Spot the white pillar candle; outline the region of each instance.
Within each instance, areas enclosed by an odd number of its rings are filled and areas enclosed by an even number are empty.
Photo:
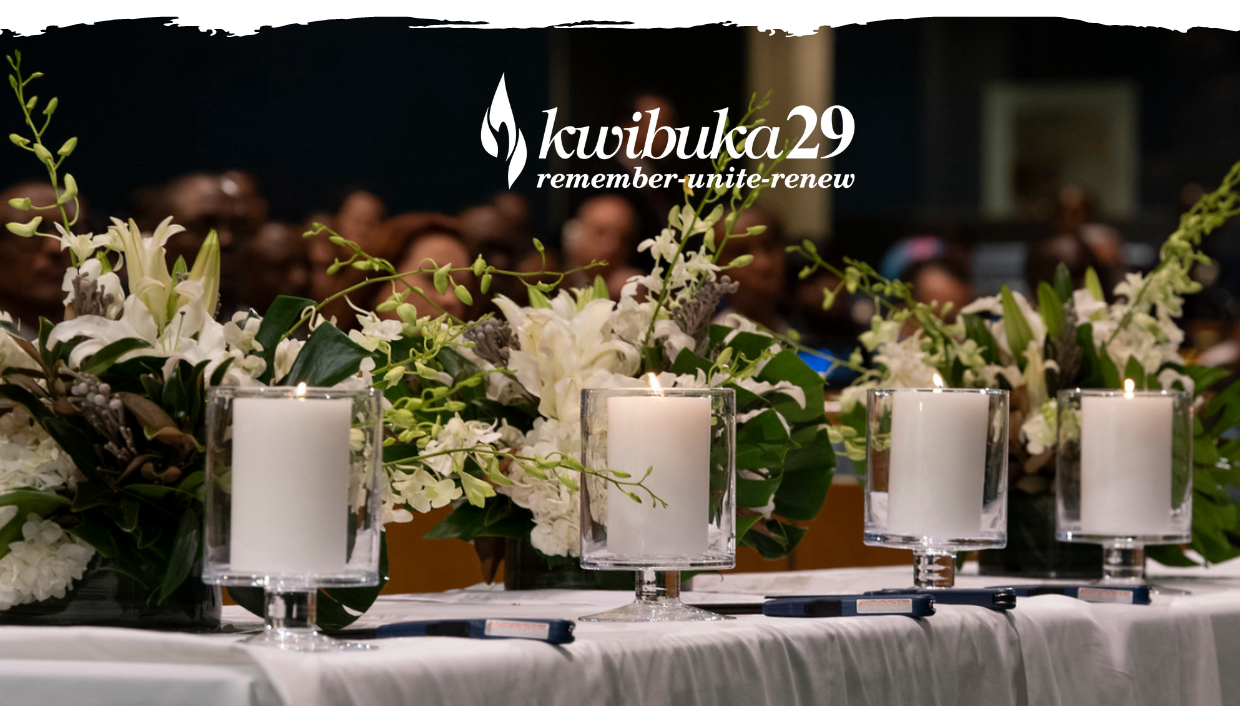
[[[1108,397],[1082,396],[1081,401],[1081,533],[1107,536],[1162,535],[1171,533],[1172,447],[1173,399],[1169,397],[1120,396]]]
[[[232,572],[272,575],[298,575],[338,573],[346,568],[347,497],[350,469],[351,401],[298,398],[238,398],[233,401],[233,450],[230,555]]]
[[[644,484],[667,503],[667,507],[654,507],[646,496],[640,504],[613,487],[609,489],[607,503],[607,550],[614,555],[630,557],[667,556],[684,557],[705,555],[708,546],[709,472],[711,437],[711,405],[708,397],[633,396],[608,398],[608,428],[607,451],[609,468],[629,473],[634,480],[641,479],[649,468],[653,469]]]
[[[975,537],[981,529],[986,460],[989,405],[989,395],[932,391],[898,390],[893,393],[887,515],[888,532],[945,539]]]

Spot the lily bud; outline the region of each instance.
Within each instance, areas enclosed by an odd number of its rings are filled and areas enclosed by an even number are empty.
[[[193,266],[188,275],[188,281],[202,282],[203,288],[202,300],[207,312],[213,316],[218,305],[220,280],[220,242],[216,232],[213,228],[209,233],[195,258]]]

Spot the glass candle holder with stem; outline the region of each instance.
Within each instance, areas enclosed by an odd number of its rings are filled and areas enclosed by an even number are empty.
[[[619,472],[627,476],[583,475],[581,487],[581,566],[594,570],[627,570],[636,571],[636,599],[631,605],[580,619],[588,621],[653,621],[726,620],[723,616],[684,604],[680,598],[680,571],[734,568],[736,544],[735,481],[735,391],[727,389],[659,388],[651,375],[652,387],[582,390],[582,461],[586,468]]]
[[[203,581],[212,585],[263,587],[265,594],[264,629],[248,643],[299,651],[331,651],[372,648],[366,644],[339,641],[319,633],[316,623],[316,598],[318,588],[377,586],[381,537],[381,393],[374,389],[307,388],[304,384],[295,387],[211,388],[207,394],[207,465],[204,486]]]
[[[1009,392],[995,389],[945,389],[936,373],[938,387],[923,389],[874,389],[867,392],[867,466],[864,540],[867,545],[911,549],[914,553],[914,586],[918,588],[949,588],[955,585],[956,552],[1004,547],[1006,543],[1006,506],[1009,422],[1008,418]]]
[[[1124,389],[1060,390],[1057,400],[1058,426],[1056,479],[1057,536],[1061,541],[1095,543],[1104,546],[1103,584],[1140,584],[1145,582],[1145,545],[1174,544],[1191,541],[1193,416],[1191,395],[1183,391],[1137,391],[1133,380],[1126,380]]]

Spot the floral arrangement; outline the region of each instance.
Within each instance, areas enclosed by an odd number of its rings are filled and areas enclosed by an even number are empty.
[[[142,235],[135,223],[115,220],[105,234],[75,233],[78,191],[75,178],[60,170],[78,143],[71,137],[53,154],[44,141],[58,102],[55,97],[43,107],[41,125],[36,124],[37,97],[26,97],[27,86],[43,74],[22,75],[19,52],[9,59],[10,79],[30,135],[10,135],[10,141],[42,162],[58,197],[55,203],[37,204],[19,197],[10,206],[37,214],[29,222],[6,224],[15,236],[54,238],[72,259],[64,279],[66,313],[63,322],[39,321],[37,338],[26,340],[17,321],[0,312],[0,549],[0,610],[50,598],[62,598],[92,565],[126,575],[142,588],[146,605],[158,605],[182,587],[199,557],[202,522],[204,391],[207,386],[266,384],[289,378],[315,385],[364,384],[364,348],[330,325],[320,327],[305,343],[287,336],[287,301],[264,317],[242,311],[223,324],[215,320],[219,288],[220,247],[214,232],[205,239],[191,266],[180,258],[169,268],[165,245],[184,229],[166,220],[150,235]],[[57,218],[49,234],[42,214]]]
[[[281,295],[264,314],[239,312],[217,322],[220,248],[211,233],[192,262],[168,263],[166,245],[183,230],[166,219],[151,235],[117,219],[104,234],[75,233],[77,181],[61,168],[78,143],[71,137],[54,154],[44,142],[57,99],[51,99],[36,122],[38,100],[25,92],[41,74],[22,75],[20,54],[14,53],[10,80],[30,133],[9,138],[45,166],[58,198],[48,205],[15,198],[9,205],[35,214],[29,222],[6,224],[13,236],[55,238],[72,259],[64,280],[66,312],[62,322],[42,320],[32,341],[6,315],[0,314],[0,569],[0,609],[66,596],[90,569],[119,572],[138,582],[147,606],[163,603],[192,577],[201,546],[204,389],[214,385],[375,386],[385,391],[385,521],[409,521],[414,513],[454,505],[434,536],[467,538],[528,536],[547,557],[570,557],[577,549],[578,478],[585,473],[622,487],[637,502],[662,503],[637,477],[580,465],[579,396],[582,388],[641,384],[641,374],[657,374],[663,386],[730,386],[738,394],[738,499],[740,540],[771,557],[791,552],[804,531],[792,523],[813,517],[823,502],[835,461],[826,431],[821,378],[775,340],[742,321],[712,327],[710,319],[721,297],[736,288],[723,273],[746,261],[719,262],[728,241],[761,231],[732,232],[739,215],[759,193],[719,186],[671,211],[668,228],[642,245],[657,259],[652,272],[631,282],[618,303],[608,300],[603,285],[547,297],[568,273],[502,271],[480,259],[467,268],[429,262],[404,273],[319,224],[306,236],[328,238],[352,254],[330,267],[364,270],[369,277],[321,302]],[[430,275],[437,290],[472,304],[472,294],[455,280],[467,269],[477,277],[484,294],[494,276],[515,276],[528,285],[530,307],[499,299],[504,318],[462,322],[439,309],[419,314],[413,275]],[[359,328],[345,333],[317,313],[323,304],[375,283],[393,284],[393,295],[374,311],[358,310]],[[346,625],[367,609],[382,588],[320,590],[318,623],[327,630]],[[261,595],[255,588],[229,591],[239,603],[261,615]],[[741,124],[751,128],[764,101],[754,100]],[[714,162],[717,174],[727,169],[727,153]]]
[[[789,349],[739,317],[718,326],[710,322],[722,297],[736,288],[725,272],[748,264],[749,255],[721,262],[728,241],[762,233],[763,225],[734,233],[738,216],[754,203],[761,189],[725,188],[721,181],[696,197],[686,186],[683,204],[670,210],[667,228],[638,246],[656,262],[650,273],[632,278],[614,302],[600,279],[590,288],[551,295],[564,275],[545,282],[529,273],[499,272],[480,259],[467,269],[427,262],[439,293],[453,291],[468,304],[471,296],[452,275],[471,269],[485,294],[495,273],[520,277],[527,287],[531,305],[521,306],[502,296],[495,300],[504,317],[457,323],[442,312],[420,317],[409,296],[420,291],[416,285],[396,289],[377,309],[397,312],[402,323],[387,322],[374,347],[380,358],[374,376],[393,405],[386,415],[389,439],[385,457],[391,476],[392,518],[400,520],[452,503],[454,510],[428,537],[470,539],[527,537],[546,558],[576,557],[579,532],[578,473],[599,471],[581,468],[580,393],[585,388],[642,386],[646,375],[655,375],[663,387],[725,386],[738,394],[738,537],[767,557],[782,556],[793,550],[804,531],[793,523],[814,518],[824,499],[834,466],[823,407],[823,381]],[[408,276],[331,232],[332,242],[353,247],[353,256],[335,264],[382,272],[357,286],[402,280]],[[639,501],[662,502],[635,479],[607,470],[607,477]],[[738,125],[750,129],[761,122],[753,117],[767,102],[755,96]],[[723,152],[712,164],[716,174],[724,174],[732,157]],[[758,169],[769,176],[780,159]]]
[[[1200,249],[1204,237],[1240,211],[1240,162],[1229,171],[1219,188],[1205,196],[1181,217],[1179,226],[1161,247],[1159,264],[1148,274],[1131,273],[1115,287],[1109,302],[1094,271],[1086,272],[1085,287],[1074,289],[1067,269],[1061,265],[1053,282],[1039,283],[1036,304],[1003,286],[1000,296],[979,299],[963,308],[954,324],[945,322],[950,307],[916,301],[907,283],[883,278],[865,262],[847,261],[842,269],[825,262],[810,242],[789,248],[811,260],[802,277],[824,267],[840,277],[838,288],[824,292],[828,303],[843,290],[872,296],[878,310],[851,359],[834,361],[860,374],[841,394],[842,422],[832,428],[832,438],[853,460],[865,459],[865,390],[876,387],[931,387],[937,374],[950,386],[1004,388],[1012,391],[1012,488],[1030,495],[1052,493],[1057,425],[1056,392],[1064,388],[1121,388],[1128,378],[1140,389],[1181,389],[1198,395],[1197,415],[1194,460],[1193,548],[1210,563],[1240,557],[1240,444],[1226,437],[1240,421],[1240,382],[1207,398],[1208,388],[1228,375],[1221,369],[1187,365],[1179,352],[1185,336],[1174,319],[1182,315],[1183,297],[1201,289],[1190,277],[1194,264],[1210,262]],[[1150,555],[1169,564],[1192,564],[1179,547],[1150,547]]]

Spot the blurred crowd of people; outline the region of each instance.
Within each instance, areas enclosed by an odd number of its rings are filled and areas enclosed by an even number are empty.
[[[190,261],[211,229],[218,232],[222,251],[221,313],[250,308],[263,313],[279,293],[326,301],[322,314],[344,328],[354,324],[356,308],[371,310],[392,293],[391,284],[357,287],[367,274],[347,266],[329,274],[332,263],[348,259],[351,252],[330,242],[325,232],[309,239],[302,235],[322,224],[405,272],[445,264],[466,269],[479,255],[500,270],[532,273],[570,271],[598,261],[606,264],[566,276],[563,287],[586,287],[600,276],[614,298],[631,277],[649,271],[650,263],[636,245],[663,226],[654,214],[671,206],[651,200],[667,196],[647,189],[584,194],[557,237],[536,231],[525,196],[505,190],[458,213],[413,212],[392,214],[382,197],[364,188],[346,189],[332,204],[297,224],[271,220],[260,183],[244,170],[219,173],[193,173],[135,193],[128,214],[148,233],[169,216],[188,231],[169,241],[170,255]],[[841,293],[830,308],[823,309],[823,290],[839,285],[833,274],[820,270],[804,281],[796,274],[807,264],[788,254],[781,215],[760,205],[742,214],[734,231],[765,224],[763,234],[731,241],[722,261],[749,254],[753,264],[727,273],[741,286],[721,304],[720,316],[736,313],[776,332],[796,331],[806,347],[846,357],[874,314],[871,302]],[[1011,282],[1016,289],[1034,293],[1038,282],[1051,280],[1058,265],[1066,265],[1077,287],[1093,267],[1108,293],[1129,269],[1124,241],[1116,229],[1100,222],[1096,203],[1084,189],[1065,186],[1058,195],[1058,208],[1049,236],[1027,244],[1024,262],[1025,286]],[[976,292],[972,258],[974,246],[965,238],[920,233],[897,241],[878,266],[882,275],[907,281],[918,301],[952,302],[955,312],[986,291]],[[59,318],[66,258],[55,239],[18,237],[0,233],[0,308],[32,330],[39,317]],[[496,277],[488,296],[481,295],[473,274],[465,270],[454,277],[474,294],[471,306],[450,293],[439,295],[429,274],[412,274],[405,282],[423,290],[425,299],[409,298],[422,313],[445,312],[464,320],[494,311],[491,296],[499,293],[524,304],[526,289],[517,278]],[[26,222],[32,214],[10,208],[9,198],[28,197],[37,203],[51,203],[55,195],[46,183],[16,183],[0,195],[0,222]],[[1210,363],[1236,364],[1240,359],[1240,327],[1233,327],[1207,343],[1220,343],[1205,355]],[[82,201],[79,232],[102,232],[108,226]],[[847,245],[846,234],[820,247],[830,261],[842,264],[838,245]],[[544,253],[533,248],[534,236],[549,244]],[[352,287],[347,297],[331,297]],[[651,109],[671,110],[654,102]]]

